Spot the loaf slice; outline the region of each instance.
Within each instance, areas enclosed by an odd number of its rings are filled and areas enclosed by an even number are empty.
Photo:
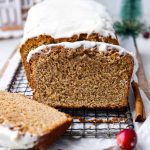
[[[130,82],[133,70],[134,62],[132,55],[127,51],[119,46],[117,46],[100,42],[83,41],[81,42],[64,42],[57,44],[44,45],[37,48],[33,50],[29,53],[26,61],[29,63],[30,69],[30,84],[33,91],[33,95],[34,99],[45,104],[55,107],[78,108],[87,108],[116,109],[116,108],[120,109],[126,107],[128,104],[128,99]]]
[[[12,149],[45,149],[49,146],[48,145],[55,141],[58,137],[64,133],[66,129],[70,126],[72,120],[71,117],[65,114],[60,112],[55,109],[39,103],[33,100],[31,100],[24,96],[18,94],[5,92],[1,91],[0,94],[0,146],[1,146]]]

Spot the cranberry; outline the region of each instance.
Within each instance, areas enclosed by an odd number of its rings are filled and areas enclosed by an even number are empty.
[[[143,35],[144,38],[147,39],[150,37],[150,33],[148,32],[144,32]]]
[[[134,130],[132,129],[125,129],[121,131],[117,134],[116,139],[117,137],[117,142],[120,148],[124,150],[131,150],[135,148],[137,141],[137,136]]]

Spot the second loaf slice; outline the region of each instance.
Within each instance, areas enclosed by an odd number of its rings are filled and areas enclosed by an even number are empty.
[[[33,91],[33,95],[34,99],[45,104],[55,107],[80,108],[86,107],[87,108],[100,108],[107,109],[122,108],[128,106],[128,98],[130,82],[132,74],[133,68],[134,63],[132,55],[127,51],[119,46],[108,44],[102,42],[81,41],[72,43],[68,42],[64,42],[57,44],[44,45],[30,51],[27,58],[27,61],[30,67],[30,84]]]

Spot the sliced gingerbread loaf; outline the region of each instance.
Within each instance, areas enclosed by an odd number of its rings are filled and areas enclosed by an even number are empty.
[[[73,1],[67,0],[59,1],[61,0],[46,0],[36,5],[29,10],[27,21],[25,25],[24,34],[23,40],[21,45],[20,50],[21,55],[23,64],[24,64],[28,79],[30,81],[30,75],[28,65],[26,61],[28,53],[32,50],[44,44],[51,44],[65,42],[71,42],[87,40],[88,41],[96,41],[110,43],[115,44],[119,44],[113,28],[113,24],[111,18],[103,5],[97,1],[91,0],[77,0]]]
[[[134,61],[132,55],[127,51],[119,46],[114,46],[119,44],[113,28],[112,20],[104,6],[99,3],[99,1],[91,0],[76,0],[72,1],[68,0],[45,0],[45,1],[33,7],[29,12],[28,18],[25,27],[23,40],[20,49],[22,60],[27,76],[29,84],[33,91],[33,98],[38,101],[51,106],[56,107],[79,108],[98,108],[109,109],[122,108],[128,106],[128,100],[130,82],[134,65]]]
[[[33,50],[28,54],[27,61],[30,67],[30,78],[31,76],[30,84],[33,91],[33,95],[34,99],[38,101],[49,105],[55,107],[80,108],[86,107],[87,108],[100,108],[107,109],[122,108],[128,106],[128,98],[130,82],[134,65],[134,61],[132,55],[127,51],[119,46],[108,44],[101,42],[80,41],[71,43],[69,42],[64,42],[57,44],[44,45],[37,48]]]
[[[45,149],[52,143],[61,135],[65,132],[65,131],[70,125],[72,121],[71,117],[65,114],[60,112],[55,109],[39,103],[33,100],[31,100],[22,95],[5,92],[0,91],[0,142],[0,146],[5,147],[11,149]]]

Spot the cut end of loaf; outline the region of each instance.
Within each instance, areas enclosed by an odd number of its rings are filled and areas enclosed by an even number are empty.
[[[62,46],[51,47],[51,52],[48,54],[37,54],[32,58],[30,62],[31,68],[31,86],[34,92],[33,95],[34,99],[40,102],[45,103],[51,106],[55,107],[78,108],[84,108],[82,107],[90,108],[113,109],[120,109],[128,106],[128,96],[129,92],[130,80],[132,75],[133,67],[133,57],[129,54],[120,55],[116,49],[111,49],[105,52],[97,50],[97,47],[89,48],[86,49],[82,46],[75,48],[65,48]]]

